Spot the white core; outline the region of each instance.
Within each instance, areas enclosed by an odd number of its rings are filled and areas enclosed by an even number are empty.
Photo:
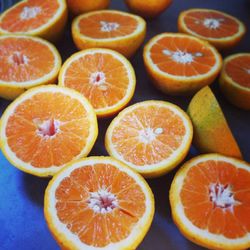
[[[37,133],[40,137],[41,136],[45,138],[48,138],[53,136],[59,132],[60,122],[58,120],[52,119],[47,120],[43,121],[42,121],[39,119],[34,119],[33,121],[37,127]]]
[[[114,208],[118,207],[118,201],[115,195],[103,188],[96,192],[92,192],[90,193],[90,197],[88,201],[88,206],[92,209],[97,213],[106,213],[111,212]]]
[[[24,7],[23,10],[20,15],[21,20],[28,20],[36,17],[42,10],[40,7]]]
[[[21,65],[23,65],[28,64],[29,60],[27,56],[25,55],[23,55],[19,52],[18,51],[14,52],[10,57],[9,55],[8,61],[10,64],[14,64],[18,66]]]
[[[154,140],[157,136],[163,133],[163,129],[161,128],[157,128],[154,130],[151,128],[147,128],[145,129],[140,131],[139,134],[139,141],[145,144],[147,144]]]
[[[102,72],[95,72],[91,74],[90,77],[90,83],[96,85],[101,85],[105,83],[106,79],[105,74]]]
[[[216,29],[220,27],[220,22],[224,20],[222,19],[207,18],[203,21],[203,25],[208,28],[211,29]]]
[[[246,71],[249,75],[250,73],[250,69],[246,69]]]
[[[101,27],[101,31],[104,32],[109,32],[115,30],[116,30],[121,26],[117,23],[112,22],[100,21]]]

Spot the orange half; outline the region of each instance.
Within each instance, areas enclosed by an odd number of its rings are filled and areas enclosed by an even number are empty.
[[[174,221],[184,235],[189,239],[200,245],[210,249],[230,249],[234,250],[239,249],[248,249],[250,246],[250,219],[249,215],[250,211],[250,165],[242,161],[216,154],[209,154],[196,157],[184,164],[182,168],[177,173],[170,188],[170,202]]]
[[[112,249],[117,249],[121,250],[130,249],[136,249],[146,234],[151,224],[154,213],[154,200],[152,192],[144,179],[125,165],[115,159],[108,157],[89,157],[70,164],[61,171],[52,179],[47,188],[45,194],[45,205],[44,207],[45,217],[50,230],[62,249],[101,249],[105,250]]]
[[[96,139],[98,133],[96,116],[92,107],[84,97],[75,91],[65,88],[52,85],[33,88],[27,91],[19,97],[7,107],[1,118],[0,134],[1,142],[1,149],[8,160],[16,167],[26,172],[39,176],[47,176],[55,174],[62,167],[71,161],[87,155],[90,151]]]
[[[245,33],[246,29],[243,23],[236,18],[232,16],[222,12],[216,10],[206,9],[190,9],[185,11],[181,12],[178,19],[178,25],[179,31],[193,35],[208,41],[216,47],[220,49],[226,49],[230,48],[234,46],[241,40]]]
[[[136,82],[134,69],[128,60],[120,54],[114,51],[106,49],[89,49],[77,53],[71,56],[65,63],[60,71],[59,80],[59,85],[65,86],[77,90],[87,98],[93,106],[98,116],[103,117],[109,116],[119,111],[130,101],[133,96]]]

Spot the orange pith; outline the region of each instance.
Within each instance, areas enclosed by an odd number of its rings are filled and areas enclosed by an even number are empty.
[[[79,22],[79,27],[80,33],[91,38],[104,39],[114,38],[128,35],[132,33],[136,30],[138,23],[134,18],[117,13],[106,12],[102,12],[98,13],[87,16],[82,18]]]
[[[75,54],[65,62],[59,76],[59,84],[76,90],[84,95],[92,104],[98,116],[107,116],[119,111],[121,108],[129,102],[133,95],[135,87],[135,76],[134,71],[130,63],[121,55],[113,51],[105,49],[90,49]]]
[[[186,14],[184,18],[184,21],[187,27],[187,28],[200,35],[205,37],[214,38],[219,39],[217,38],[222,38],[229,37],[235,34],[239,31],[239,25],[234,18],[219,12],[211,10],[193,10],[193,11]]]
[[[248,88],[250,89],[250,54],[248,55],[244,55],[236,57],[232,59],[225,64],[225,73],[237,84],[238,84],[243,87]]]
[[[203,46],[205,45],[196,40],[192,39],[192,37],[182,37],[166,36],[161,38],[152,46],[150,50],[151,58],[153,62],[157,68],[165,73],[176,76],[188,76],[186,77],[196,76],[208,73],[215,64],[216,63],[214,55],[210,48]]]
[[[43,77],[48,74],[54,69],[55,65],[55,56],[52,52],[48,45],[31,39],[28,37],[20,36],[22,37],[15,36],[11,37],[2,37],[0,40],[0,81],[9,82],[17,82],[15,83],[30,81],[38,79]]]
[[[26,32],[40,27],[47,23],[47,21],[51,19],[57,11],[59,7],[58,1],[52,0],[28,0],[19,4],[14,8],[13,8],[5,14],[4,18],[0,22],[0,28],[8,32]]]
[[[207,160],[196,165],[189,169],[185,178],[180,194],[180,198],[184,207],[185,216],[197,227],[201,229],[208,230],[208,232],[220,235],[230,239],[234,239],[242,237],[249,233],[250,229],[250,220],[249,216],[250,208],[249,189],[250,177],[250,171],[236,167],[231,163],[221,160]]]
[[[124,239],[128,236],[134,225],[145,211],[145,197],[139,185],[127,174],[119,170],[110,164],[105,164],[97,163],[97,164],[80,167],[72,171],[68,177],[64,178],[58,186],[55,192],[57,216],[62,223],[66,225],[69,230],[85,244],[95,247],[104,247],[111,243],[115,243]],[[96,199],[101,202],[94,208],[95,202],[94,195],[98,195]]]

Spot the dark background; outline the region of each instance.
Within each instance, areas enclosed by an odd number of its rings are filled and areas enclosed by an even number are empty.
[[[12,166],[0,152],[0,250],[12,250],[16,249],[29,250],[57,250],[59,248],[47,228],[43,214],[43,201],[44,191],[48,183],[49,179],[42,179],[23,173]],[[151,229],[138,249],[141,250],[163,250],[167,249],[174,250],[193,250],[203,249],[187,240],[181,235],[173,223],[171,217],[168,196],[169,187],[176,171],[172,171],[171,173],[163,177],[148,181],[155,195],[156,209],[154,220]],[[174,0],[172,5],[158,18],[148,22],[146,42],[156,34],[164,32],[177,32],[177,18],[180,11],[190,8],[211,8],[223,11],[241,19],[250,28],[250,0]],[[250,112],[240,110],[227,102],[220,93],[218,87],[218,80],[212,84],[212,88],[218,99],[233,132],[239,144],[246,161],[250,162]],[[191,97],[171,97],[161,93],[154,87],[148,78],[143,65],[142,54],[142,47],[131,60],[136,72],[137,78],[137,85],[135,95],[131,103],[139,102],[143,100],[154,99],[164,100],[172,102],[186,109]],[[70,30],[70,26],[69,24],[62,39],[57,45],[64,62],[76,49],[71,39]],[[104,135],[107,127],[112,119],[99,120],[99,134],[98,139],[90,155],[107,155],[104,146]],[[245,37],[237,47],[223,54],[223,57],[229,54],[240,52],[249,52],[250,46],[250,32]],[[122,0],[112,0],[111,9],[115,9],[128,11]],[[0,115],[9,102],[0,99]],[[192,147],[187,159],[197,154],[196,150]]]

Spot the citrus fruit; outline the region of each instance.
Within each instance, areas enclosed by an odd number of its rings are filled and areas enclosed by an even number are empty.
[[[119,113],[119,115],[112,121],[107,130],[105,140],[105,145],[107,150],[110,155],[123,162],[141,174],[145,177],[155,177],[160,176],[168,172],[179,164],[185,157],[189,150],[193,135],[193,131],[191,121],[184,111],[177,106],[168,102],[151,100],[138,103],[128,107]]]
[[[170,192],[170,202],[173,220],[183,235],[193,242],[210,249],[232,250],[247,249],[250,247],[250,240],[249,236],[250,230],[250,191],[249,187],[250,179],[250,164],[233,158],[227,157],[217,154],[208,154],[196,157],[185,163],[178,171],[171,185]]]
[[[96,1],[90,0],[67,0],[67,5],[69,9],[69,10],[73,15],[77,15],[88,12],[96,10],[104,9],[108,8],[109,4],[110,4],[110,0],[94,0]]]
[[[117,249],[121,250],[130,249],[136,249],[146,234],[151,224],[154,213],[154,200],[152,191],[144,179],[139,175],[122,163],[110,157],[89,157],[70,164],[57,174],[50,182],[45,193],[45,203],[44,208],[46,221],[50,230],[62,249]]]
[[[0,135],[1,149],[8,160],[16,167],[25,172],[39,176],[49,176],[54,174],[62,167],[69,162],[73,160],[87,155],[90,151],[94,143],[97,136],[97,123],[96,116],[92,107],[86,99],[76,91],[66,88],[52,85],[42,86],[30,89],[24,93],[11,103],[4,112],[1,118]]]
[[[61,66],[61,58],[56,48],[48,42],[42,39],[33,37],[18,35],[4,35],[0,37],[0,97],[7,99],[13,99],[25,91],[25,90],[38,85],[56,83],[58,74]]]
[[[206,9],[190,9],[185,11],[181,12],[178,19],[178,28],[180,32],[187,33],[208,41],[213,45],[219,49],[226,49],[230,48],[234,46],[241,40],[244,35],[246,31],[244,24],[236,18],[232,16],[222,12],[216,10]]]
[[[99,11],[95,11],[85,14],[79,16],[74,19],[72,26],[72,31],[73,39],[76,45],[80,50],[90,48],[107,48],[115,50],[127,57],[131,57],[136,51],[140,46],[144,40],[146,33],[146,23],[141,17],[123,12],[119,11],[109,10],[103,10]]]
[[[106,117],[118,112],[120,110],[130,101],[134,93],[136,81],[135,77],[135,73],[132,66],[126,58],[120,54],[112,50],[104,49],[87,49],[89,50],[84,50],[73,55],[65,62],[60,72],[59,79],[59,85],[65,86],[76,90],[83,94],[91,103],[99,117]]]
[[[194,136],[193,141],[195,146],[203,153],[218,153],[229,156],[238,158],[242,158],[241,152],[228,124],[221,108],[213,93],[210,88],[206,86],[197,93],[192,99],[188,107],[187,111],[192,121],[194,130]]]
[[[250,110],[250,53],[240,53],[229,56],[225,58],[223,68],[221,73],[220,82],[220,86],[222,91],[228,100],[233,104],[243,109]]]
[[[167,9],[172,2],[172,0],[149,0],[145,1],[141,0],[125,0],[125,2],[131,11],[132,11],[137,14],[146,18],[153,18],[159,15]]]
[[[144,62],[149,75],[157,87],[164,92],[171,95],[181,95],[192,94],[200,89],[204,86],[212,83],[220,71],[222,63],[222,59],[217,50],[206,42],[194,37],[185,34],[169,33],[163,33],[152,38],[147,44],[144,49],[143,58],[144,56]]]
[[[25,35],[38,36],[46,39],[52,41],[56,41],[63,31],[65,25],[67,20],[67,8],[65,0],[24,0],[17,3],[13,6],[0,15],[0,34],[21,34]]]

